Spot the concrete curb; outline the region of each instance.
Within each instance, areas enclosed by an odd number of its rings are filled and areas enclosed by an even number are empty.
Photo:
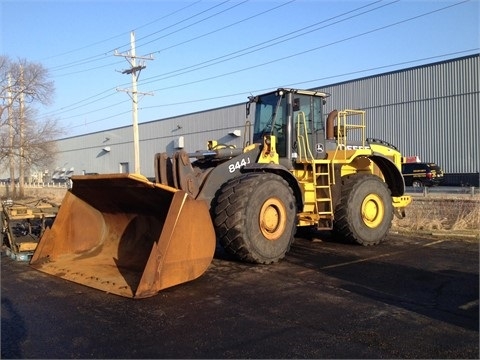
[[[433,231],[417,230],[413,230],[392,228],[389,232],[393,234],[416,235],[420,235],[438,237],[446,237],[463,238],[471,240],[480,240],[480,231],[472,229],[470,230],[437,230]]]

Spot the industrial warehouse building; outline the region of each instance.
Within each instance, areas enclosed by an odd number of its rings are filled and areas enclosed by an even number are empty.
[[[326,86],[320,86],[313,89],[331,94],[326,103],[325,115],[334,109],[360,109],[366,111],[367,137],[381,139],[395,145],[406,156],[418,156],[421,161],[435,162],[440,165],[446,174],[446,185],[462,185],[479,186],[480,154],[478,143],[480,136],[479,114],[479,54],[376,75]],[[141,173],[150,178],[154,177],[154,154],[161,152],[172,153],[180,148],[190,152],[206,148],[207,140],[216,140],[221,143],[242,147],[248,130],[245,125],[245,103],[147,122],[139,124],[140,164]],[[57,159],[59,166],[49,175],[53,179],[64,178],[73,174],[134,172],[134,150],[132,125],[58,140],[59,153]]]

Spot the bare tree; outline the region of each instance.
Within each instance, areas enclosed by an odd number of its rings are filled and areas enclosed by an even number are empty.
[[[6,112],[13,101],[12,96],[10,93],[12,89],[12,83],[11,79],[9,75],[11,63],[10,59],[4,56],[0,56],[0,101],[1,99],[0,108],[0,125],[4,125],[7,120],[4,116],[5,110]]]
[[[22,157],[28,170],[31,170],[37,168],[43,169],[49,166],[54,159],[57,152],[57,149],[55,140],[65,133],[63,128],[61,128],[56,120],[49,118],[43,121],[33,121],[36,117],[32,115],[36,110],[29,109],[27,113],[23,131],[24,131],[23,142],[20,147],[24,149]]]
[[[14,62],[5,56],[0,56],[0,95],[2,99],[2,103],[0,106],[0,124],[4,125],[9,120],[4,117],[5,110],[10,106],[14,106],[23,95],[25,103],[39,103],[44,105],[48,105],[52,102],[54,90],[54,83],[48,79],[48,71],[41,64],[35,63],[30,63],[23,59]]]
[[[19,179],[19,197],[24,197],[24,184],[25,172],[33,167],[43,166],[56,155],[55,141],[64,131],[59,127],[57,121],[50,119],[39,121],[36,116],[35,105],[49,105],[53,98],[54,89],[53,82],[48,79],[48,72],[41,64],[28,62],[24,60],[13,62],[9,58],[0,56],[0,96],[2,101],[0,107],[0,158],[3,168],[9,168],[11,183],[10,193],[15,194],[15,170],[18,169]]]

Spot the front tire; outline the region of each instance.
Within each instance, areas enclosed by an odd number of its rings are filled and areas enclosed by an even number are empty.
[[[384,240],[390,228],[393,217],[393,208],[390,191],[385,183],[379,177],[370,174],[368,175],[358,174],[342,179],[342,185],[341,200],[335,211],[334,232],[345,240],[365,246],[378,244]]]
[[[269,173],[248,173],[227,182],[221,189],[215,200],[213,208],[213,214],[215,229],[221,245],[229,253],[234,255],[241,260],[254,263],[267,264],[276,262],[283,258],[290,248],[295,231],[296,219],[296,203],[292,190],[286,181],[279,176]]]

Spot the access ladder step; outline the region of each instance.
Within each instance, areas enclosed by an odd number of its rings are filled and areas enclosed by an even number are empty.
[[[320,231],[325,230],[332,230],[333,228],[333,226],[319,226],[315,228]]]

